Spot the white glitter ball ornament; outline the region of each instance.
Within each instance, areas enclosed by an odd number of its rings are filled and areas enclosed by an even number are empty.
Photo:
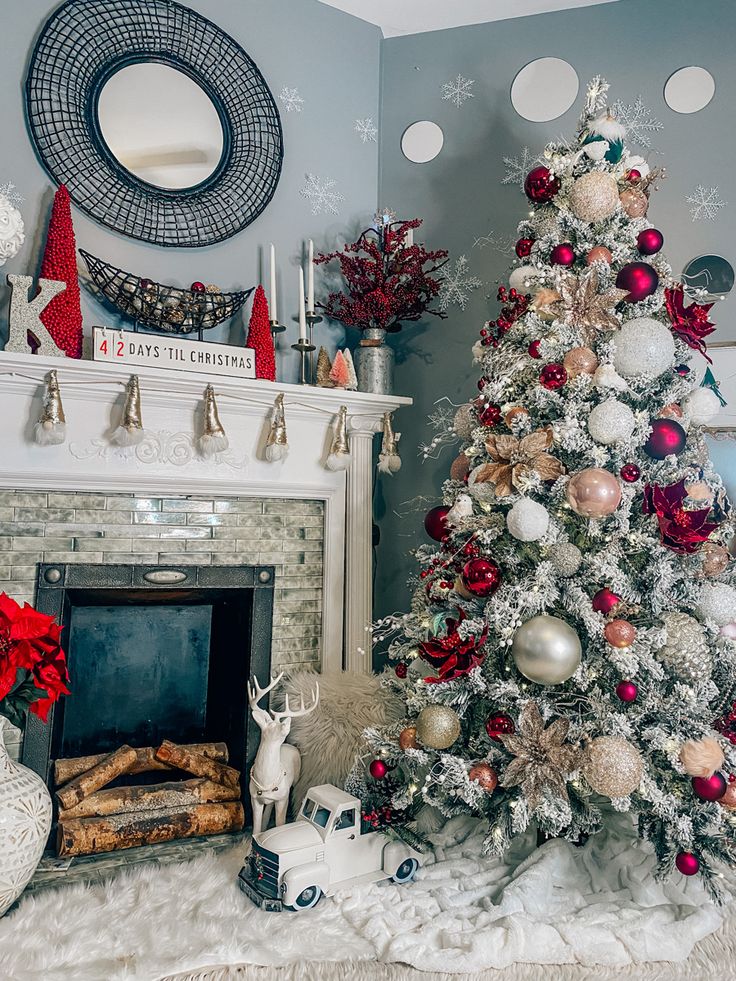
[[[575,181],[568,195],[568,202],[571,210],[576,217],[585,222],[597,222],[609,218],[617,209],[619,205],[619,197],[617,181],[609,174],[595,171],[583,175]]]
[[[721,404],[718,397],[712,389],[705,387],[695,389],[682,400],[682,407],[691,424],[698,425],[707,425],[717,416],[721,409]]]
[[[675,353],[675,344],[671,331],[662,323],[647,317],[639,317],[626,322],[615,336],[614,341],[615,347],[614,366],[619,375],[625,378],[634,378],[645,375],[656,377],[672,366]]]
[[[519,541],[528,542],[535,541],[543,537],[549,526],[549,513],[544,506],[529,498],[523,498],[514,503],[507,515],[506,522],[510,534]]]
[[[736,589],[726,584],[720,583],[705,583],[702,589],[696,612],[703,621],[710,621],[721,627],[736,620]]]
[[[552,564],[556,571],[562,576],[566,578],[573,576],[579,569],[582,563],[582,554],[579,548],[571,543],[561,543],[553,547],[550,556]]]
[[[629,438],[633,433],[635,426],[635,418],[633,413],[627,405],[615,399],[611,398],[594,407],[587,420],[587,426],[591,436],[597,442],[604,445],[609,445]]]
[[[516,268],[512,271],[509,277],[509,285],[519,291],[524,293],[528,292],[531,282],[539,278],[541,271],[534,266],[530,265],[524,265]]]
[[[587,750],[583,771],[590,786],[595,792],[613,799],[627,796],[639,787],[643,773],[643,763],[639,752],[635,746],[624,739],[613,737],[600,737],[593,740]]]

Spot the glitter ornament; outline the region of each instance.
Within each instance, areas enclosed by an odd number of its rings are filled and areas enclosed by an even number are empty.
[[[662,234],[659,230],[652,228],[641,230],[637,237],[637,249],[643,255],[652,255],[657,253],[661,250],[664,243],[664,238]]]
[[[630,187],[620,191],[619,198],[621,206],[628,217],[633,218],[639,218],[645,216],[648,209],[649,201],[645,193],[638,188]]]
[[[474,407],[470,402],[459,407],[456,412],[453,421],[453,430],[458,437],[462,439],[469,439],[477,425],[475,416]]]
[[[63,282],[67,288],[51,299],[38,316],[58,348],[72,358],[81,359],[83,342],[83,323],[81,310],[75,236],[71,213],[71,199],[66,185],[61,184],[55,193],[40,274],[43,279]]]
[[[672,366],[675,353],[675,342],[669,329],[663,324],[649,317],[640,317],[625,322],[614,339],[615,351],[613,363],[616,370],[623,378],[637,378],[643,375],[657,377]]]
[[[397,678],[402,679],[406,678],[408,673],[408,665],[404,662],[399,662],[395,665],[394,670]]]
[[[596,442],[606,446],[630,438],[636,425],[634,415],[631,409],[626,405],[613,398],[599,404],[592,409],[588,417],[587,426],[589,433]]]
[[[638,303],[655,292],[659,282],[659,278],[655,269],[647,263],[641,262],[632,262],[623,266],[616,277],[616,286],[620,289],[629,291],[623,301],[630,303]]]
[[[415,726],[408,726],[403,729],[399,735],[398,741],[400,747],[404,752],[408,749],[415,749],[418,747],[417,736],[417,731]]]
[[[548,168],[543,166],[539,166],[532,169],[527,175],[524,182],[524,190],[528,198],[536,204],[542,204],[551,201],[560,189],[561,183],[558,177],[553,176]]]
[[[586,254],[586,264],[591,265],[597,261],[602,261],[609,265],[612,263],[613,256],[608,248],[601,246],[595,246]]]
[[[714,623],[718,626],[723,626],[736,620],[736,588],[723,583],[705,583],[702,588],[701,594],[696,609],[697,614],[703,621]]]
[[[577,573],[582,563],[582,554],[579,548],[571,543],[561,543],[554,546],[550,554],[550,559],[553,566],[558,573],[565,578],[569,578]]]
[[[468,773],[468,777],[471,782],[477,782],[480,788],[490,795],[496,788],[498,784],[498,777],[494,769],[487,763],[476,763],[470,769]]]
[[[612,612],[621,601],[622,598],[608,587],[604,587],[596,592],[592,599],[592,609],[596,612],[606,615]]]
[[[385,762],[380,759],[374,759],[369,766],[370,775],[376,780],[380,780],[384,779],[388,772],[388,768]]]
[[[568,201],[570,209],[577,218],[586,222],[598,222],[609,218],[619,207],[618,185],[614,177],[607,173],[599,171],[592,171],[581,176],[574,183],[568,195]]]
[[[620,476],[626,483],[633,483],[639,480],[641,475],[640,467],[634,463],[628,463],[620,468]]]
[[[566,353],[563,360],[563,365],[569,377],[571,378],[581,374],[586,374],[593,375],[598,367],[598,360],[594,352],[589,347],[576,347]]]
[[[555,246],[552,250],[550,256],[550,262],[554,265],[558,265],[566,267],[573,265],[575,258],[575,253],[571,244],[567,243],[562,243]]]
[[[616,688],[616,695],[623,703],[631,703],[637,700],[638,694],[638,688],[633,682],[626,680],[619,682]]]
[[[528,257],[534,244],[534,240],[530,238],[521,238],[516,242],[515,249],[516,255],[520,258]]]
[[[490,427],[497,425],[502,420],[502,412],[498,405],[491,403],[486,403],[478,409],[478,417],[479,421],[483,426]]]
[[[678,678],[691,685],[699,680],[709,678],[712,670],[712,656],[708,646],[704,629],[696,619],[684,613],[674,611],[663,614],[662,618],[665,629],[665,643],[655,654],[656,658]]]
[[[529,498],[524,497],[516,502],[508,513],[506,519],[507,527],[511,535],[519,541],[528,542],[536,541],[543,537],[549,527],[549,513],[543,505]]]
[[[462,571],[462,580],[464,587],[476,597],[485,598],[493,594],[501,584],[501,573],[499,567],[492,561],[482,558],[475,558],[466,563]]]
[[[683,427],[675,420],[666,418],[652,420],[651,427],[651,432],[643,448],[645,453],[652,458],[658,460],[663,460],[670,455],[677,455],[684,450],[687,440],[687,434]]]
[[[704,575],[708,577],[715,577],[721,574],[727,567],[729,563],[729,554],[726,548],[715,543],[711,542],[705,542],[700,551],[701,561],[701,569]]]
[[[532,682],[547,686],[560,684],[568,680],[575,672],[579,666],[582,654],[582,646],[577,632],[566,622],[560,618],[544,614],[533,617],[521,625],[514,634],[511,652],[517,668],[522,675]]]
[[[583,772],[590,786],[595,792],[613,799],[627,796],[638,788],[643,774],[643,765],[641,757],[636,747],[623,738],[605,736],[594,739],[587,748]]]
[[[559,363],[549,363],[542,368],[539,377],[540,384],[548,390],[553,391],[558,390],[566,384],[567,380],[567,372],[563,364]]]
[[[705,737],[697,740],[687,740],[683,745],[680,751],[680,760],[687,774],[693,777],[708,778],[721,769],[725,760],[723,751],[717,740],[711,737]]]
[[[424,707],[416,720],[416,737],[419,743],[428,748],[440,750],[449,748],[456,740],[460,734],[460,723],[457,713],[448,706],[435,704]]]
[[[701,387],[693,390],[682,400],[682,407],[690,422],[695,425],[708,425],[720,412],[722,407],[720,400],[714,391],[707,387]]]
[[[490,716],[485,723],[485,728],[489,738],[496,742],[500,742],[500,736],[505,735],[512,735],[515,731],[515,726],[513,721],[506,713],[497,713]]]
[[[721,773],[717,772],[708,777],[693,777],[691,781],[693,792],[700,799],[711,802],[719,800],[723,795],[728,787],[725,779]]]
[[[637,635],[636,627],[628,621],[623,619],[615,619],[606,624],[604,631],[604,636],[607,642],[613,647],[619,649],[624,649],[632,645]]]
[[[615,476],[608,471],[600,468],[588,468],[572,476],[565,489],[567,500],[574,512],[583,517],[598,519],[612,514],[618,507],[621,501],[621,488]]]
[[[425,530],[429,537],[437,541],[442,541],[444,537],[448,534],[449,529],[447,528],[446,519],[450,509],[445,506],[436,506],[427,513],[424,520],[424,524]]]

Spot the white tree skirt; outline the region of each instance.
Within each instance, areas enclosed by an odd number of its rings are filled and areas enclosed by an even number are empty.
[[[265,913],[255,908],[236,885],[236,874],[243,860],[242,847],[177,865],[148,865],[93,886],[73,886],[28,897],[0,922],[0,977],[21,981],[133,981],[153,981],[166,975],[231,964],[278,966],[315,961],[368,960],[405,963],[425,971],[469,972],[519,963],[604,965],[614,966],[686,959],[697,942],[720,927],[724,913],[707,900],[698,882],[678,875],[663,885],[652,879],[653,859],[646,848],[610,830],[579,849],[557,839],[535,849],[529,838],[518,841],[506,864],[479,856],[483,830],[476,822],[458,817],[436,836],[437,851],[415,883],[402,887],[387,883],[359,887],[323,901],[313,910],[302,913]]]

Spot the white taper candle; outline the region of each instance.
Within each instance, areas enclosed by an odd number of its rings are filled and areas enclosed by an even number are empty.
[[[305,293],[304,272],[301,266],[299,268],[299,340],[306,340],[307,335],[306,324]]]
[[[277,310],[276,277],[275,256],[275,248],[273,244],[270,245],[270,317],[273,322],[278,321]]]
[[[313,241],[309,239],[308,254],[308,278],[307,309],[310,313],[314,313],[315,308],[314,285],[314,252]]]

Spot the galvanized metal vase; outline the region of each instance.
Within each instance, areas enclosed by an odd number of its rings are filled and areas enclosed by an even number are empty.
[[[379,328],[368,328],[362,331],[362,338],[355,353],[355,364],[359,391],[367,393],[389,395],[393,393],[394,350],[385,343],[386,331]]]

